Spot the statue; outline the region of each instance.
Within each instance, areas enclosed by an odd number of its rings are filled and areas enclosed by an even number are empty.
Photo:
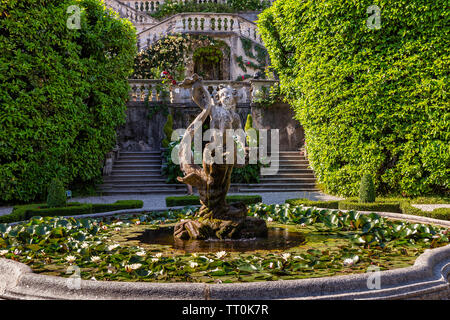
[[[247,216],[247,207],[242,203],[226,204],[226,197],[230,184],[233,167],[237,165],[238,149],[236,142],[230,139],[226,140],[226,129],[242,129],[241,120],[235,110],[238,98],[237,91],[229,86],[220,86],[216,96],[212,97],[203,84],[202,79],[196,73],[190,78],[186,78],[179,86],[192,89],[192,100],[203,110],[188,127],[181,141],[179,149],[179,161],[184,177],[178,177],[179,181],[197,188],[199,192],[201,207],[194,220],[184,220],[175,225],[174,236],[182,240],[193,239],[201,240],[210,238],[229,239],[250,238],[267,236],[267,227],[264,220]],[[191,149],[191,142],[196,130],[202,130],[202,125],[210,116],[210,128],[212,132],[211,142],[206,145],[203,151],[202,167],[193,163],[193,155]],[[237,140],[242,145],[240,150],[245,152],[245,140]],[[226,145],[231,140],[233,152],[225,152],[230,148]],[[222,141],[222,149],[212,148]],[[217,159],[224,161],[212,161],[213,157]]]

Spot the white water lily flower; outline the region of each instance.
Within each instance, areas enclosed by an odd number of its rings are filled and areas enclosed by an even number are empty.
[[[83,248],[84,249],[89,247],[89,244],[87,242],[83,242],[81,246],[81,248]]]
[[[306,225],[307,224],[304,223],[300,224],[300,227],[306,227]]]
[[[269,267],[271,270],[273,267],[273,262],[270,262]]]
[[[118,244],[115,244],[111,245],[107,247],[108,251],[111,251],[115,249],[121,245]]]
[[[151,261],[154,262],[158,262],[159,260],[159,258],[152,258]]]
[[[122,230],[118,227],[117,227],[113,230],[115,231],[119,231]]]
[[[146,252],[144,251],[135,252],[137,253],[135,254],[142,257],[146,255]]]
[[[162,257],[162,253],[159,253],[155,254],[155,257],[159,258]]]
[[[136,220],[136,225],[140,225],[141,223],[142,222],[138,220],[137,222]]]
[[[21,250],[15,249],[13,253],[15,254],[13,255],[19,255],[23,252]]]
[[[9,251],[10,250],[0,250],[0,256],[2,256],[6,255]]]
[[[197,267],[198,265],[198,263],[196,262],[190,262],[190,267],[193,268]]]
[[[125,265],[124,269],[125,267],[126,272],[133,272],[131,271],[139,269],[142,265],[143,264],[135,263],[137,264]]]
[[[96,263],[100,261],[102,259],[98,256],[92,256],[91,259],[92,262]]]
[[[352,266],[354,263],[353,259],[349,258],[346,258],[343,262],[344,266]]]
[[[107,268],[107,273],[112,274],[115,269],[110,263]]]
[[[285,260],[288,260],[291,256],[291,254],[289,253],[284,253],[280,256]]]
[[[216,252],[216,256],[219,260],[220,259],[226,256],[227,255],[226,251],[218,251],[220,252]]]
[[[67,262],[72,263],[76,261],[76,257],[74,256],[69,255],[69,257],[68,255],[65,259]]]
[[[268,217],[267,220],[268,222],[272,222],[274,220],[270,217]]]

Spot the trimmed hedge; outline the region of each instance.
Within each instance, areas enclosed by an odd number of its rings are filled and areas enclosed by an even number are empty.
[[[350,199],[335,201],[312,201],[308,199],[287,199],[285,202],[291,205],[302,205],[320,208],[324,208],[346,210],[375,211],[382,212],[388,212],[401,213],[411,215],[415,215],[427,217],[444,220],[450,220],[450,208],[438,208],[432,211],[424,211],[411,205],[410,200],[406,200],[402,198],[377,198],[375,203],[364,203],[358,202],[358,199],[354,198],[348,198]]]
[[[66,185],[93,184],[101,178],[101,170],[105,156],[116,143],[116,129],[126,121],[126,102],[130,96],[128,78],[132,71],[136,47],[136,31],[130,20],[122,19],[99,0],[9,0],[0,2],[0,197],[0,201],[11,202],[28,202],[45,199],[48,183],[56,176]],[[67,27],[75,16],[67,8],[75,4],[81,9],[79,30]]]
[[[259,15],[258,27],[271,59],[272,66],[279,76],[281,89],[295,110],[296,116],[304,128],[308,157],[319,183],[324,184],[326,192],[348,197],[357,195],[361,175],[372,172],[377,194],[397,193],[412,196],[431,194],[443,194],[450,189],[450,139],[448,87],[448,71],[450,67],[448,35],[444,33],[449,19],[448,2],[443,0],[396,1],[350,0],[276,0],[272,6]],[[378,5],[381,13],[381,28],[372,28],[374,12],[366,12],[373,5]]]
[[[181,206],[192,205],[200,205],[199,196],[193,195],[188,196],[172,196],[166,197],[166,206],[169,207]],[[234,202],[242,202],[246,204],[253,204],[257,203],[262,202],[262,197],[259,195],[231,195],[226,197],[227,202],[231,203]]]
[[[342,200],[344,201],[339,201],[339,205],[338,209],[345,210],[353,210],[368,211],[389,212],[402,213],[399,202],[395,202],[389,203],[385,202],[383,203],[376,202],[372,203],[363,203],[354,201]]]
[[[111,204],[95,204],[72,202],[68,203],[66,207],[50,208],[45,204],[40,204],[22,205],[14,207],[13,211],[10,215],[0,216],[0,223],[7,223],[26,220],[34,216],[67,216],[87,214],[121,210],[127,209],[142,208],[143,206],[143,201],[139,200],[119,200]]]
[[[302,205],[310,207],[326,208],[333,209],[338,209],[339,201],[335,200],[336,201],[313,201],[308,199],[302,198],[304,199],[288,199],[284,202],[294,206],[298,205]]]

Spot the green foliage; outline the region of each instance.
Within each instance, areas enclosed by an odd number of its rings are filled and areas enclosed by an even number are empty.
[[[283,96],[281,92],[279,83],[277,82],[274,84],[269,88],[265,87],[267,86],[262,86],[260,91],[259,89],[256,93],[255,93],[253,101],[257,106],[267,108],[277,103],[279,103],[283,102]]]
[[[363,176],[361,180],[359,192],[359,201],[362,203],[371,203],[375,202],[375,189],[372,177],[372,175],[368,174],[363,175]]]
[[[209,46],[201,47],[195,50],[193,56],[193,60],[197,63],[206,63],[215,64],[220,62],[222,58],[223,55],[219,45],[211,45]]]
[[[304,127],[309,160],[319,182],[325,186],[327,192],[346,196],[357,195],[361,175],[366,172],[372,172],[376,191],[381,194],[393,193],[411,196],[430,194],[442,194],[448,191],[450,182],[450,139],[448,87],[448,71],[450,67],[448,39],[443,32],[450,15],[444,0],[407,1],[335,0],[315,1],[279,0],[259,16],[258,25],[275,70],[279,75],[282,89],[295,109],[296,117]],[[367,27],[367,8],[375,3],[381,10],[381,29],[371,29]]]
[[[26,220],[36,216],[46,217],[51,216],[67,216],[97,213],[121,210],[141,208],[143,207],[143,201],[139,200],[119,200],[114,203],[108,204],[96,204],[72,202],[63,207],[50,207],[45,204],[38,204],[20,205],[14,207],[12,213],[8,215],[0,216],[0,223],[8,223]]]
[[[167,148],[168,148],[171,140],[173,129],[173,116],[170,114],[168,114],[166,122],[163,128],[163,131],[165,135],[165,137],[162,141],[162,147]]]
[[[325,208],[334,209],[338,209],[338,207],[339,201],[315,201],[304,198],[300,199],[288,199],[284,202],[293,206],[297,206],[301,205],[309,207]]]
[[[252,115],[248,113],[244,129],[247,135],[246,140],[249,147],[258,147],[259,145],[259,131],[255,130],[253,126],[253,122]],[[249,133],[249,132],[252,128],[256,134],[256,141]]]
[[[385,202],[381,203],[377,202],[369,203],[362,203],[356,200],[345,200],[343,201],[339,201],[339,205],[338,208],[342,210],[354,210],[367,211],[388,212],[392,212],[401,213],[402,211],[400,207],[400,202],[391,202],[393,203]]]
[[[199,205],[200,203],[199,197],[195,195],[191,195],[189,196],[172,196],[166,197],[166,206],[169,207],[181,206],[194,205]],[[231,195],[226,197],[226,201],[229,203],[238,202],[242,202],[246,204],[253,204],[258,203],[262,201],[262,197],[258,195]]]
[[[170,142],[167,148],[163,153],[164,161],[162,168],[162,174],[166,176],[166,183],[181,183],[177,179],[177,177],[182,177],[183,175],[179,164],[174,163],[172,159],[172,153],[178,154],[178,150],[180,142],[181,142],[181,138],[176,141]]]
[[[66,205],[66,195],[64,186],[60,180],[55,178],[51,180],[48,190],[47,201],[47,206],[51,208],[58,207],[62,207]]]
[[[105,156],[114,146],[116,137],[116,128],[125,122],[125,102],[128,98],[129,87],[127,79],[130,74],[135,53],[135,29],[128,20],[122,19],[105,8],[100,0],[62,0],[58,1],[26,0],[12,0],[0,2],[0,199],[4,201],[27,201],[44,198],[48,184],[53,177],[58,177],[67,184],[76,183],[90,184],[101,177],[102,162]],[[81,29],[72,30],[67,27],[68,18],[67,9],[71,5],[81,6]]]

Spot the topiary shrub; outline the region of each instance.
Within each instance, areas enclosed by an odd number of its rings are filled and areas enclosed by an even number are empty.
[[[64,207],[66,204],[67,199],[65,189],[63,184],[60,180],[55,178],[51,182],[48,189],[47,204],[48,207],[51,208],[60,207]]]
[[[326,187],[326,192],[347,196],[357,196],[361,174],[372,171],[377,194],[401,194],[408,196],[437,193],[442,194],[449,189],[450,181],[450,137],[448,93],[448,71],[450,67],[447,35],[442,33],[448,20],[448,1],[440,0],[409,1],[335,0],[314,1],[276,0],[272,6],[259,15],[258,25],[263,40],[270,55],[272,66],[279,76],[282,91],[294,108],[297,118],[305,129],[308,157],[319,182]],[[368,8],[376,3],[381,11],[381,28],[372,28],[373,12],[367,13]]]
[[[168,114],[166,123],[165,124],[163,128],[163,131],[165,135],[165,137],[162,141],[161,143],[162,147],[167,148],[168,148],[171,141],[171,138],[173,130],[173,116],[170,114]]]
[[[359,192],[359,201],[362,203],[371,203],[375,202],[375,189],[372,177],[370,174],[365,174],[362,178],[361,180]]]
[[[102,159],[116,144],[116,128],[125,122],[125,103],[129,96],[128,77],[132,69],[136,48],[136,33],[132,24],[106,8],[101,0],[13,0],[0,2],[0,195],[0,199],[6,201],[28,201],[45,198],[47,185],[55,175],[67,183],[92,184],[101,178]],[[66,11],[71,4],[81,7],[80,29],[68,29],[73,15]]]
[[[253,122],[252,115],[248,113],[244,129],[247,134],[246,140],[249,147],[251,146],[253,147],[257,147],[259,142],[259,132],[253,128]],[[249,131],[253,129],[256,133],[256,140],[252,139],[250,138],[253,138],[249,135]]]

